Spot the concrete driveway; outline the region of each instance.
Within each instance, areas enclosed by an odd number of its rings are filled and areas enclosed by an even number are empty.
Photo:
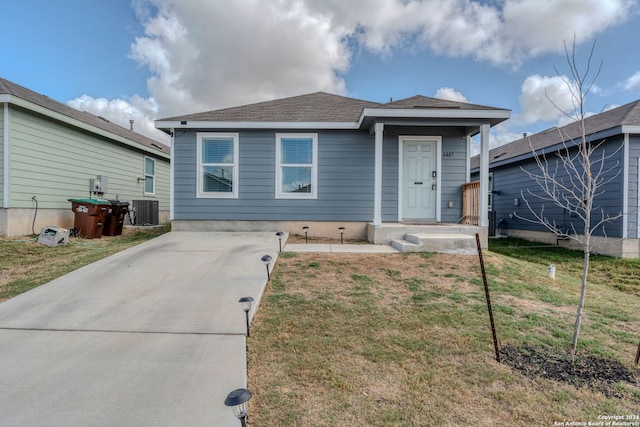
[[[230,390],[246,386],[245,320],[238,298],[251,295],[255,300],[253,314],[266,285],[266,269],[260,258],[267,253],[277,259],[278,242],[273,233],[208,233],[172,232],[97,262],[0,304],[0,426],[236,426],[240,424],[222,402]]]

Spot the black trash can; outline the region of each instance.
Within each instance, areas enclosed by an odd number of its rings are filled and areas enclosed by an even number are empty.
[[[105,217],[110,205],[109,201],[96,199],[68,199],[72,204],[72,209],[74,213],[74,227],[77,231],[79,235],[88,239],[101,238]]]
[[[112,236],[117,236],[122,234],[125,216],[127,214],[129,203],[127,202],[122,202],[118,200],[109,200],[111,205],[109,212],[106,216],[102,233],[103,235]]]

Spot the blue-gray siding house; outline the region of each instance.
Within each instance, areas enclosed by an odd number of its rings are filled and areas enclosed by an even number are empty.
[[[598,147],[593,156],[594,160],[605,159],[602,169],[602,184],[595,200],[592,224],[601,219],[602,215],[618,218],[595,230],[593,251],[623,257],[640,257],[640,194],[638,190],[640,171],[640,99],[617,108],[586,118],[585,127],[588,142]],[[564,245],[570,245],[576,243],[552,233],[539,223],[531,222],[533,215],[526,202],[538,213],[544,205],[545,217],[570,234],[583,233],[583,223],[577,214],[535,197],[530,192],[541,194],[541,189],[525,171],[540,173],[540,169],[536,166],[533,150],[545,157],[552,168],[559,159],[557,153],[580,140],[580,125],[576,122],[563,127],[550,129],[493,149],[489,152],[490,170],[489,206],[495,216],[498,234]],[[472,177],[479,171],[479,155],[471,159]],[[564,171],[561,165],[558,170],[559,178]]]
[[[385,223],[455,223],[461,219],[462,185],[469,180],[469,148],[471,136],[479,133],[488,154],[489,128],[511,116],[509,110],[418,96],[383,104],[319,92],[311,94],[225,109],[157,120],[156,127],[172,135],[172,224],[176,230],[281,230],[297,232],[306,224],[314,235],[335,235],[338,226],[346,226],[348,237],[376,239],[371,235]]]

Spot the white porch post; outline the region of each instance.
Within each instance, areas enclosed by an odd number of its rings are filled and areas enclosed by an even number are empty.
[[[489,164],[489,131],[490,127],[488,124],[480,125],[481,146],[480,155],[480,181],[479,210],[480,208],[479,217],[479,225],[483,227],[488,227],[488,186]]]
[[[375,146],[374,181],[374,207],[373,226],[380,226],[382,223],[381,211],[382,201],[382,162],[383,140],[383,136],[384,124],[380,123],[375,123]]]

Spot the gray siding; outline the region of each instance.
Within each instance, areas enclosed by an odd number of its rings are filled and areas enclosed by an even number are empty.
[[[275,131],[243,131],[239,133],[239,190],[238,199],[196,198],[196,175],[197,171],[196,148],[196,132],[192,131],[175,138],[174,154],[175,180],[175,219],[208,220],[268,220],[371,221],[373,213],[374,157],[374,137],[364,132],[317,131],[304,131],[318,134],[318,191],[316,200],[275,199],[275,135]]]
[[[548,201],[544,201],[530,194],[529,191],[538,195],[543,194],[540,188],[523,170],[535,173],[540,173],[538,168],[532,160],[492,169],[493,174],[494,190],[500,194],[494,194],[493,207],[497,216],[497,221],[503,220],[503,224],[508,228],[535,231],[548,231],[542,225],[514,217],[509,219],[509,214],[515,214],[521,217],[533,220],[533,215],[525,203],[526,198],[534,212],[540,212],[544,206],[545,217],[562,227],[569,228],[574,227],[579,234],[584,230],[581,218],[572,215]],[[594,205],[593,222],[597,221],[601,218],[600,209],[607,215],[614,216],[619,214],[622,209],[622,198],[623,182],[621,173],[617,178],[601,187],[602,194],[596,198]],[[623,163],[623,150],[619,150],[613,154],[621,145],[622,141],[621,137],[611,138],[601,148],[606,155],[612,155],[606,162],[604,170],[614,168],[614,173],[621,170]],[[605,225],[594,232],[594,235],[616,237],[622,237],[622,218]],[[548,153],[547,159],[551,167],[555,167],[557,156]],[[560,176],[568,182],[567,177],[561,165],[558,171]],[[514,199],[519,199],[519,206],[514,206]],[[595,154],[594,159],[601,155],[601,151]]]
[[[174,215],[176,220],[295,220],[338,221],[369,221],[373,220],[375,139],[373,134],[356,131],[304,131],[318,133],[318,196],[316,200],[275,199],[275,134],[279,131],[255,130],[239,132],[239,191],[237,199],[196,198],[197,148],[197,129],[176,135],[174,142],[174,165],[175,171]],[[398,135],[412,135],[443,136],[442,150],[449,155],[442,162],[442,220],[454,222],[461,217],[462,184],[466,177],[466,137],[457,130],[438,128],[385,128],[383,146],[382,220],[390,222],[398,221]],[[454,209],[448,208],[448,200],[454,200]]]
[[[628,223],[628,238],[640,237],[638,230],[639,225],[638,220],[640,209],[640,193],[639,189],[640,183],[640,178],[638,174],[638,166],[640,158],[640,135],[630,135],[629,144],[629,172],[628,201],[629,199],[628,209],[629,215],[627,219]]]

